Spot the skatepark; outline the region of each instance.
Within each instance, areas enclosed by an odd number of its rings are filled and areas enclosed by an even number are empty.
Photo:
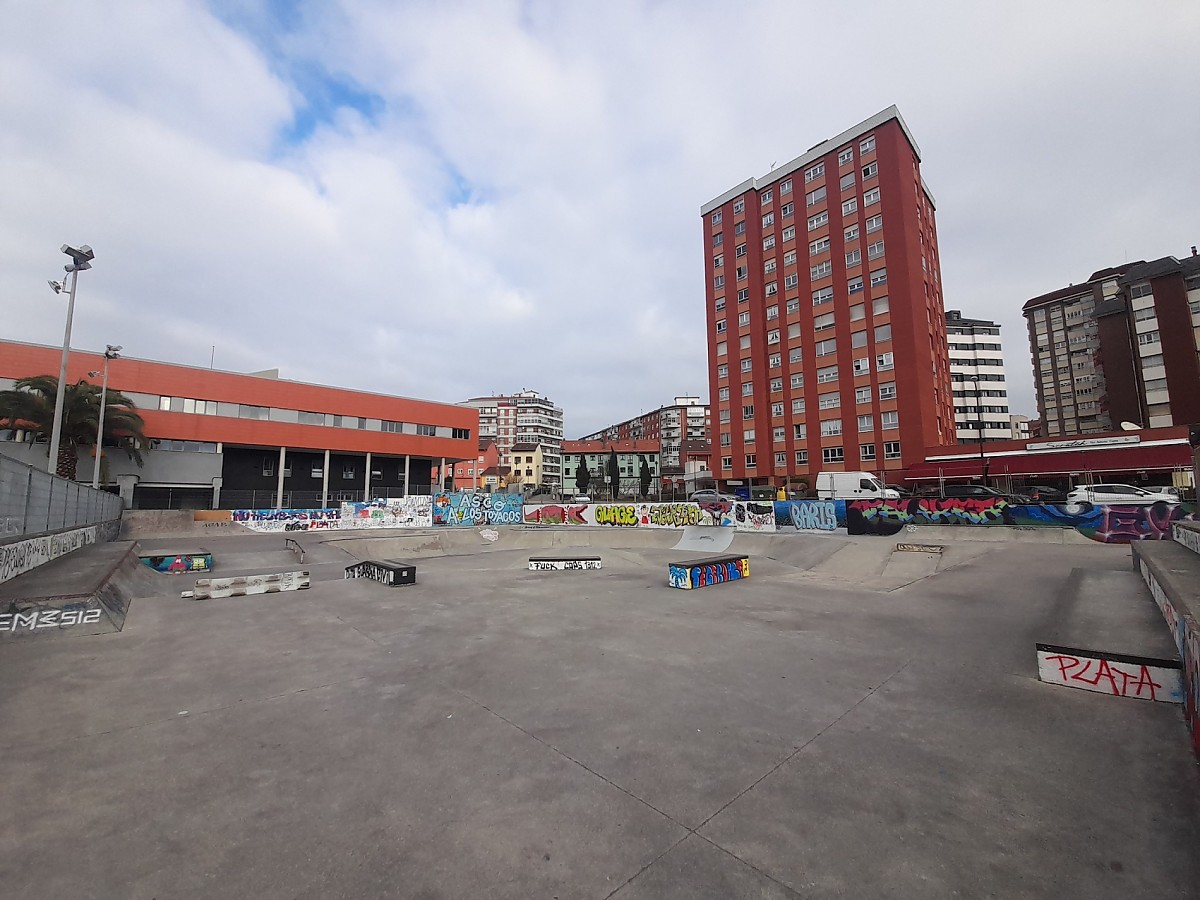
[[[749,577],[686,592],[668,586],[668,564],[686,557],[679,530],[544,526],[276,533],[131,517],[118,541],[86,547],[0,586],[10,596],[50,582],[49,594],[109,566],[126,601],[121,629],[98,634],[59,628],[0,643],[4,756],[2,881],[5,897],[620,897],[1195,897],[1200,886],[1200,779],[1181,707],[1039,682],[1036,643],[1067,644],[1154,656],[1171,653],[1170,636],[1126,545],[1046,540],[1047,534],[930,526],[890,537],[792,532],[727,534],[727,551],[749,559]],[[186,547],[208,550],[214,579],[304,569],[308,589],[201,600],[180,599],[197,578],[157,573],[129,560]],[[344,575],[360,560],[404,560],[416,566],[416,583],[396,587]],[[535,554],[600,557],[599,570],[530,571]]]

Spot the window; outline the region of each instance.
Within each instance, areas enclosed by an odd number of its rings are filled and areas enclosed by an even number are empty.
[[[729,388],[727,386],[719,388],[719,401],[728,401],[730,394]]]
[[[795,454],[796,465],[801,466],[806,466],[808,463],[808,450],[797,450]]]
[[[767,339],[767,344],[775,344],[780,343],[781,337],[781,333],[779,329],[773,329],[768,332]]]
[[[835,365],[817,369],[817,383],[826,383],[836,381],[838,377],[838,367]]]
[[[745,464],[746,468],[756,468],[756,454],[747,454],[745,458]]]
[[[768,274],[773,273],[776,269],[776,260],[773,258],[764,261],[764,274]]]
[[[815,240],[810,243],[810,255],[815,255],[829,250],[830,246],[830,237],[824,237],[819,239]]]
[[[815,352],[818,357],[832,354],[836,352],[836,338],[830,338],[816,343],[816,348]]]
[[[875,137],[871,135],[861,140],[859,146],[860,154],[865,154],[875,150]]]
[[[849,310],[851,322],[863,320],[865,317],[865,305],[860,303],[851,306]]]
[[[818,399],[818,408],[822,410],[836,408],[840,406],[840,395],[836,392],[819,394]]]
[[[344,465],[342,476],[343,480],[353,480],[356,476],[356,468],[352,465]]]
[[[780,367],[782,363],[782,358],[780,353],[772,353],[769,358],[769,366],[772,368]]]
[[[868,259],[876,259],[884,255],[884,241],[881,240],[868,245]]]
[[[866,230],[868,234],[879,230],[882,228],[882,215],[876,215],[866,219]]]
[[[732,468],[732,456],[726,456],[721,458],[722,469],[728,470]],[[721,437],[726,437],[726,434]]]
[[[263,469],[262,473],[264,477],[273,477],[275,474],[275,459],[267,456],[263,461]]]
[[[833,300],[833,287],[825,287],[813,292],[812,297],[814,306],[822,304]]]
[[[816,229],[828,222],[828,211],[822,211],[808,219],[808,230],[811,231]]]
[[[1138,335],[1138,344],[1143,346],[1154,343],[1158,343],[1160,340],[1160,334],[1158,330],[1144,333]]]
[[[721,319],[716,322],[715,330],[717,334],[725,333],[727,329],[727,323],[725,319]]]
[[[885,411],[881,413],[881,427],[885,430],[898,428],[898,412],[894,411]]]
[[[745,224],[744,220],[738,222],[735,224],[734,233],[736,235],[740,235],[745,233]]]
[[[744,211],[745,202],[744,198],[739,198],[734,202],[732,210],[735,215],[740,213]]]
[[[859,456],[862,461],[876,460],[876,454],[875,445],[872,443],[868,443],[859,445]]]
[[[762,227],[765,228],[773,224],[774,220],[774,212],[768,212],[762,216]]]
[[[824,463],[837,463],[844,462],[844,449],[841,447],[822,448],[822,458]]]
[[[890,324],[875,326],[874,333],[876,343],[878,343],[891,340],[892,334]]]
[[[842,434],[842,422],[840,419],[822,420],[820,426],[820,433],[822,437],[834,436]]]
[[[786,242],[794,239],[795,235],[795,226],[788,226],[783,229],[782,235],[782,239]]]
[[[864,192],[863,199],[864,206],[870,206],[880,201],[880,189],[877,187]]]
[[[792,182],[790,178],[780,183],[779,189],[780,189],[781,196],[790,193],[792,189]]]
[[[878,165],[876,162],[872,162],[862,168],[862,178],[865,180],[878,174]]]
[[[711,218],[711,224],[715,225],[721,223],[722,219],[722,211],[719,210],[712,213]]]
[[[859,226],[855,224],[844,229],[844,238],[846,242],[855,241],[859,236]]]
[[[238,416],[241,418],[265,420],[269,419],[269,408],[265,407],[242,404],[239,404]]]
[[[745,280],[748,276],[748,266],[738,266],[736,269],[736,277],[738,281]]]
[[[794,209],[794,204],[790,202],[785,204],[781,208],[781,216],[786,218],[787,217],[793,215]]]
[[[896,382],[887,382],[879,385],[879,394],[880,400],[888,400],[896,398]]]
[[[801,335],[801,327],[799,323],[789,323],[788,328],[788,333],[789,339],[799,338]]]
[[[1152,287],[1149,282],[1144,282],[1132,286],[1130,290],[1130,295],[1132,299],[1135,299],[1152,295]]]
[[[871,387],[861,387],[855,389],[855,400],[856,404],[865,404],[871,402]]]
[[[797,363],[801,362],[802,356],[802,351],[800,347],[796,347],[789,350],[789,363]]]
[[[852,198],[842,202],[842,209],[843,215],[848,215],[854,213],[858,207],[856,198]]]
[[[870,431],[874,430],[873,416],[869,414],[865,414],[857,416],[857,430],[861,432]]]
[[[1156,317],[1156,310],[1153,306],[1142,309],[1138,309],[1134,311],[1134,321],[1147,321]]]
[[[784,262],[785,266],[795,265],[797,258],[797,253],[795,249],[785,252],[784,257]]]
[[[886,284],[887,280],[887,272],[886,267],[870,272],[870,282],[873,287]]]
[[[746,326],[750,324],[750,311],[746,311],[739,314],[739,326]]]
[[[723,265],[723,254],[717,254],[713,259],[713,264],[714,268],[721,268]]]
[[[744,443],[754,443],[756,439],[755,430],[752,428],[743,430],[743,439]]]
[[[782,417],[784,414],[784,406],[783,402],[773,402],[771,406],[771,413],[773,417]],[[782,390],[782,379],[778,379],[778,386],[776,389],[774,381],[772,385],[773,390]]]
[[[806,204],[810,207],[816,205],[825,200],[827,195],[826,188],[822,186],[806,194]]]
[[[880,315],[889,312],[889,303],[887,295],[873,300],[872,309],[874,315]]]
[[[742,409],[742,418],[745,420],[752,420],[754,417],[754,405],[744,405]]]
[[[765,204],[771,202],[773,198],[773,189],[767,188],[760,193],[760,203]]]
[[[804,383],[804,378],[803,373],[793,373],[790,378],[790,384],[793,389],[799,389],[803,387]],[[798,358],[794,361],[799,361]]]
[[[825,260],[810,268],[810,278],[813,280],[830,275],[833,267],[830,260]]]
[[[719,341],[716,346],[716,352],[718,356],[726,355],[727,351],[727,342],[723,341]]]
[[[855,183],[855,173],[850,172],[840,178],[840,188],[843,192],[854,187]]]
[[[795,398],[792,402],[792,414],[803,414],[805,411],[805,398]]]
[[[818,163],[808,169],[805,173],[805,179],[806,183],[810,183],[824,174],[824,164],[823,163]]]
[[[721,409],[719,412],[719,422],[728,422],[730,419],[730,411],[727,409]]]
[[[890,370],[894,368],[894,357],[893,352],[889,351],[876,356],[876,364],[877,370],[882,371]]]
[[[786,465],[786,452],[775,452],[775,463],[777,467],[782,467]]]
[[[884,455],[885,459],[897,459],[901,457],[901,447],[900,442],[884,442]]]
[[[728,364],[720,364],[718,367],[718,378],[728,378]]]
[[[768,320],[777,319],[779,315],[779,309],[778,305],[772,305],[767,307],[766,312],[766,319]]]
[[[848,292],[852,294],[864,291],[863,277],[857,276],[848,281]]]
[[[845,254],[846,266],[858,265],[861,261],[861,250],[855,249]]]
[[[838,161],[839,165],[843,165],[853,161],[854,155],[853,147],[847,147],[839,152],[838,157]]]
[[[752,359],[746,358],[741,360],[741,371],[745,373],[752,371]]]
[[[742,258],[746,257],[747,253],[747,245],[743,243],[737,246],[735,250],[735,258]]]
[[[778,291],[778,286],[777,282],[773,281],[766,285],[765,290],[765,296],[769,297],[777,295]]]
[[[795,273],[785,275],[784,283],[786,289],[795,288],[798,284],[798,275]]]
[[[769,235],[763,238],[763,249],[764,251],[772,249],[775,245],[775,238],[773,235]]]
[[[835,326],[835,313],[827,313],[820,315],[814,316],[813,323],[814,331],[824,330]]]
[[[715,298],[714,305],[716,311],[722,311],[725,307],[725,299],[723,295],[719,297]]]
[[[749,288],[738,289],[737,298],[739,303],[749,301]]]

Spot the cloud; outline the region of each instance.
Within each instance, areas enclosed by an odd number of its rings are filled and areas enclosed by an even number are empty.
[[[566,408],[568,436],[583,434],[691,392],[707,396],[700,203],[896,102],[922,145],[924,174],[936,197],[946,306],[1002,322],[1014,412],[1034,412],[1021,303],[1123,259],[1179,254],[1197,240],[1191,198],[1200,186],[1186,151],[1200,136],[1190,94],[1198,73],[1188,43],[1200,22],[1191,4],[1160,4],[1130,19],[1124,6],[1015,4],[989,12],[954,3],[857,5],[854,14],[781,2],[613,3],[488,2],[174,3],[18,4],[0,37],[0,299],[8,337],[54,344],[61,340],[62,308],[43,282],[60,270],[59,243],[88,242],[97,250],[96,267],[81,278],[75,344],[123,343],[130,355],[204,365],[249,371],[278,366],[287,378],[450,401],[484,393],[535,388]]]

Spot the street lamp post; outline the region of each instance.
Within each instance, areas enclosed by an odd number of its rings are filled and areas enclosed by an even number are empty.
[[[976,400],[977,428],[978,434],[982,484],[987,487],[989,483],[986,459],[984,449],[984,420],[983,415],[982,392],[978,381],[973,379],[968,382],[975,394]]]
[[[65,288],[62,282],[52,281],[48,282],[55,293],[61,293],[64,289],[68,291],[68,307],[64,340],[61,359],[47,469],[50,474],[56,474],[61,437],[65,387],[69,357],[70,343],[78,272],[90,268],[90,262],[94,257],[94,253],[88,245],[81,245],[78,249],[65,244],[59,249],[73,259],[73,263],[66,266],[65,270],[71,277],[69,288]]]
[[[106,350],[104,356],[102,391],[97,430],[96,447],[92,485],[93,490],[98,488],[102,455],[102,445],[106,407],[109,364],[111,360],[119,358],[122,347],[118,345],[106,345]],[[98,373],[92,372],[88,373],[93,377]]]

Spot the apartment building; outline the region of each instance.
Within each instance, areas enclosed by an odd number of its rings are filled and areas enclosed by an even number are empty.
[[[946,310],[945,317],[957,439],[960,444],[984,441],[1011,440],[1013,435],[999,325],[991,320],[964,318],[959,310]]]
[[[105,450],[100,483],[119,491],[128,506],[139,508],[262,508],[326,506],[336,502],[432,493],[434,468],[475,456],[477,413],[462,406],[284,380],[274,372],[243,374],[121,356],[109,363],[109,389],[121,392],[136,404],[145,424],[144,465],[139,466],[120,449]],[[11,389],[18,378],[58,373],[62,348],[0,340],[0,389]],[[29,432],[0,428],[0,452],[44,467],[47,444]],[[67,381],[92,380],[88,372],[103,369],[104,352],[71,351]],[[94,457],[80,453],[78,480],[91,480]]]
[[[660,474],[659,441],[652,439],[622,439],[618,440],[582,439],[563,442],[563,459],[567,474],[567,494],[578,489],[578,471],[581,464],[585,467],[590,477],[588,492],[597,496],[606,496],[605,486],[609,484],[608,464],[612,453],[616,453],[620,496],[641,496],[642,463],[645,462],[649,478],[649,495],[657,496],[661,495]]]
[[[563,436],[563,410],[535,391],[526,389],[514,394],[471,398],[462,404],[479,410],[479,437],[481,441],[490,439],[496,443],[500,454],[499,466],[511,466],[514,444],[539,444],[542,448],[541,465],[542,483],[551,489],[561,488],[563,475],[561,448]]]
[[[580,441],[654,441],[657,445],[655,452],[660,462],[662,476],[688,485],[711,478],[711,444],[710,435],[711,421],[709,405],[696,396],[675,396],[672,403],[582,437]],[[571,471],[568,467],[567,473],[569,482]]]
[[[924,448],[954,441],[955,431],[933,197],[921,176],[919,148],[894,105],[760,177],[748,179],[702,206],[710,387],[714,422],[714,474],[723,485],[809,483],[819,470],[869,470],[885,474],[924,459]]]
[[[1149,262],[1139,261],[1099,270],[1082,284],[1069,286],[1029,300],[1022,309],[1027,322],[1043,436],[1099,433],[1117,430],[1127,423],[1143,428],[1188,424],[1200,421],[1200,259],[1192,247],[1192,255],[1181,260],[1170,256]]]

